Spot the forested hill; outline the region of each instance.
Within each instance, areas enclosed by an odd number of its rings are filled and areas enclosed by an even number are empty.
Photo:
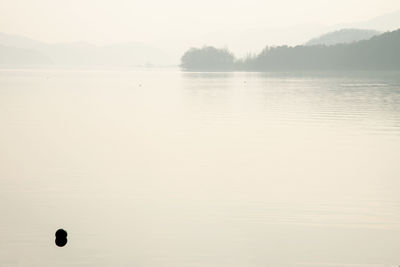
[[[181,59],[181,65],[182,69],[192,71],[224,71],[239,70],[243,71],[296,70],[400,70],[400,29],[392,32],[387,32],[369,39],[349,44],[339,44],[331,46],[321,45],[287,47],[289,46],[267,47],[257,55],[241,59],[225,60],[231,53],[225,49],[218,49],[207,47],[200,49],[192,49],[186,52]],[[212,54],[207,52],[212,50]]]
[[[219,71],[221,70],[228,71],[234,70],[235,63],[235,59],[233,54],[226,49],[218,49],[210,46],[206,46],[200,49],[196,48],[189,49],[182,57],[181,60],[181,68],[186,70],[205,71]]]

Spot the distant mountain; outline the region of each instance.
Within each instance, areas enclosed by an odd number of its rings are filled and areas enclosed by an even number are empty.
[[[39,49],[46,46],[47,44],[43,42],[38,41],[28,38],[21,36],[9,34],[1,33],[0,31],[0,44],[6,46],[19,48],[30,49]]]
[[[51,59],[39,52],[38,51],[8,46],[0,45],[0,66],[12,67],[19,66],[25,67],[28,66],[32,66],[49,65],[53,63]]]
[[[392,31],[400,28],[400,10],[397,10],[397,11],[381,15],[381,16],[376,17],[369,20],[359,22],[346,25],[341,25],[347,28],[349,27],[353,28],[364,29],[372,29],[385,32],[386,31]]]
[[[226,56],[232,54],[228,51],[223,49],[213,49],[209,47],[204,47],[201,49],[189,49],[181,59],[181,66],[184,70],[195,71],[215,71],[215,62],[220,62],[218,71],[228,71],[232,70],[249,71],[297,71],[320,70],[400,70],[400,29],[392,32],[388,32],[375,36],[370,39],[347,44],[338,44],[330,46],[323,45],[303,46],[288,47],[290,46],[267,47],[257,55],[238,60],[232,59],[230,64],[225,60]]]
[[[336,31],[327,33],[320,36],[312,39],[305,43],[305,45],[328,45],[343,44],[356,42],[358,41],[370,39],[372,37],[380,34],[380,32],[375,30],[352,29],[343,29]]]
[[[0,33],[0,65],[15,66],[22,65],[52,65],[75,66],[122,66],[127,67],[151,65],[168,65],[175,60],[160,49],[141,43],[125,43],[102,46],[98,46],[82,42],[50,44],[15,35]]]

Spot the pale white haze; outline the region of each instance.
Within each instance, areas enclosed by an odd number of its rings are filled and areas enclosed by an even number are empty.
[[[134,42],[144,43],[168,52],[177,63],[181,54],[190,46],[212,45],[229,47],[234,53],[240,56],[249,52],[257,52],[266,45],[300,44],[317,35],[327,31],[339,29],[341,25],[358,26],[357,24],[400,9],[400,0],[339,0],[335,1],[317,0],[294,1],[290,0],[272,1],[252,0],[244,1],[232,0],[214,1],[210,0],[196,1],[180,1],[176,0],[164,1],[141,1],[119,0],[112,1],[98,0],[72,0],[68,1],[52,0],[2,0],[0,11],[0,20],[1,32],[20,35],[46,42],[86,42],[100,45],[117,43]],[[376,29],[382,31],[397,29],[400,25]]]

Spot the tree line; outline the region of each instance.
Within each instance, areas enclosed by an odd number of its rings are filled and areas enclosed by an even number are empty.
[[[289,46],[265,47],[259,54],[240,59],[236,59],[232,52],[225,48],[219,49],[209,46],[205,46],[201,48],[192,48],[185,52],[181,59],[181,69],[188,71],[269,71],[314,70],[400,70],[400,29],[392,32],[388,32],[375,36],[370,39],[348,44],[340,44],[328,46],[324,45],[303,46],[303,45],[291,47]]]

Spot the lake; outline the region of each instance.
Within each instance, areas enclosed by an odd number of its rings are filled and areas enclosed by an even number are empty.
[[[66,266],[218,267],[371,266],[400,266],[400,72],[239,73],[187,73],[176,70],[133,71],[121,70],[2,70],[0,75],[0,266],[34,266],[43,267]],[[54,246],[54,233],[60,227],[68,231],[68,244],[62,248]]]

